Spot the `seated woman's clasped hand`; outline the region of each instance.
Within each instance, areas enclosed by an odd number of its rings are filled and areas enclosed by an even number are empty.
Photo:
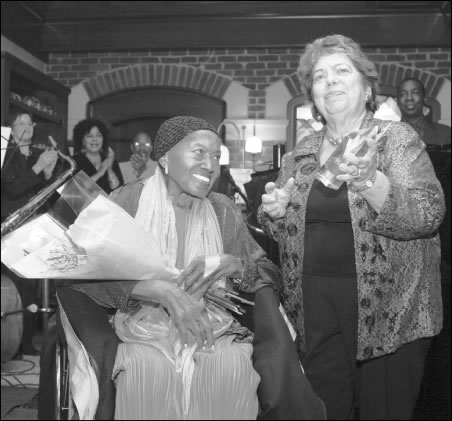
[[[209,257],[203,256],[199,256],[192,260],[188,267],[180,274],[175,283],[187,292],[187,293],[200,300],[216,281],[224,277],[240,277],[243,264],[241,259],[228,254],[222,254],[209,259],[214,260],[213,267],[209,268],[210,265],[207,260]]]
[[[215,340],[212,327],[208,318],[205,304],[202,300],[205,294],[212,286],[216,281],[224,277],[240,276],[242,269],[242,262],[239,258],[226,254],[217,256],[215,267],[211,273],[205,256],[201,256],[194,258],[187,268],[183,270],[174,282],[174,286],[169,283],[162,286],[163,290],[162,298],[165,300],[162,303],[167,310],[170,316],[180,333],[183,343],[187,345],[197,343],[199,348],[210,348],[214,346]]]
[[[155,291],[159,291],[159,295],[155,294],[155,300],[162,304],[168,313],[170,318],[179,332],[183,345],[190,346],[196,342],[200,350],[204,347],[212,348],[215,342],[214,337],[213,330],[208,317],[205,303],[183,290],[174,283],[163,281],[154,281]]]

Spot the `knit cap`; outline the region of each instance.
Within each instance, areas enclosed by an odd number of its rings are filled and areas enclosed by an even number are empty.
[[[218,134],[215,128],[207,121],[196,117],[188,116],[178,116],[166,120],[160,127],[157,133],[154,143],[154,147],[152,152],[153,156],[153,160],[157,161],[168,151],[188,135],[193,132],[200,130],[209,130],[217,134]]]

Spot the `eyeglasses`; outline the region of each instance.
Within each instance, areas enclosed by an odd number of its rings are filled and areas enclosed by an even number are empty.
[[[138,142],[134,142],[134,146],[137,147],[143,146],[146,147],[151,147],[151,143],[149,142],[142,143]]]

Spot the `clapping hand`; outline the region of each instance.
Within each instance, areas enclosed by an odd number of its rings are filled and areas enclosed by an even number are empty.
[[[137,152],[133,153],[130,159],[131,164],[134,169],[139,176],[146,168],[146,163],[147,159],[145,154],[141,152]]]
[[[106,158],[102,161],[100,167],[100,171],[102,171],[104,173],[109,170],[111,170],[114,162],[115,156],[113,149],[109,148],[108,154]]]
[[[289,203],[291,195],[295,185],[295,181],[293,177],[290,177],[286,183],[281,189],[275,188],[275,183],[271,182],[267,183],[265,187],[266,193],[262,195],[262,199],[263,211],[269,215],[271,219],[276,219],[284,217],[288,203]]]
[[[51,177],[57,161],[58,159],[58,151],[51,149],[43,152],[39,157],[34,167],[36,173],[38,174],[42,171],[44,175],[47,180]]]
[[[340,164],[339,169],[344,173],[337,176],[338,180],[349,182],[355,185],[363,185],[366,181],[371,179],[375,176],[377,165],[377,149],[378,141],[383,135],[385,131],[380,131],[380,127],[376,126],[369,131],[369,129],[361,129],[358,135],[365,138],[363,143],[357,138],[359,145],[357,148],[353,148],[344,154],[344,159],[345,163]]]

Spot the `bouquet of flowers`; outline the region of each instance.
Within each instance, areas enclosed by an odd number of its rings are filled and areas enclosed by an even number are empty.
[[[110,199],[84,172],[80,172],[62,187],[61,196],[49,212],[33,219],[1,239],[2,255],[2,262],[19,276],[26,278],[37,278],[121,280],[168,279],[177,275],[177,271],[168,265],[156,241],[144,231],[126,211]]]

